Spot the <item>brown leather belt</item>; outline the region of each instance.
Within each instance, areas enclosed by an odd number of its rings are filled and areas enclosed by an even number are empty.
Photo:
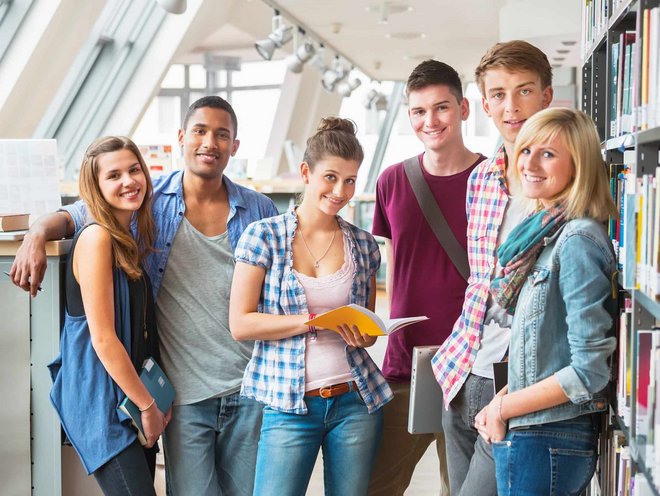
[[[357,385],[354,380],[349,382],[341,383],[329,386],[327,386],[311,390],[305,392],[305,396],[311,396],[325,398],[329,398],[338,396],[346,393],[352,390],[357,390]]]

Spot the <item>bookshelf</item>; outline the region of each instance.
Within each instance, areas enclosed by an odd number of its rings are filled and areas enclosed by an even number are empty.
[[[618,255],[621,316],[618,321],[619,355],[615,360],[612,409],[602,436],[599,469],[590,494],[660,495],[660,217],[660,37],[660,0],[583,0],[583,26],[582,109],[593,118],[602,142],[603,155],[610,171],[612,191],[620,211],[620,219],[610,223],[610,235]],[[621,451],[613,439],[620,437],[625,440]],[[628,474],[620,469],[628,465]]]

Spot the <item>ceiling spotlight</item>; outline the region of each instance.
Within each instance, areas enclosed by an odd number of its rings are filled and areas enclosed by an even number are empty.
[[[325,61],[325,49],[323,45],[324,44],[320,44],[318,49],[316,51],[315,55],[311,58],[310,64],[318,69],[322,74],[327,68]]]
[[[341,79],[341,75],[333,69],[327,69],[323,72],[321,82],[323,86],[327,91],[332,92],[337,84]]]
[[[271,60],[275,49],[280,48],[291,40],[293,27],[282,24],[282,18],[277,13],[273,18],[273,26],[272,31],[267,38],[260,40],[255,43],[255,47],[258,53],[266,60]]]
[[[373,89],[370,89],[366,96],[364,100],[364,106],[366,109],[370,109],[375,102],[379,95],[379,93],[375,88],[371,88]]]
[[[304,64],[311,59],[315,52],[315,48],[311,41],[306,41],[301,44],[300,39],[305,33],[305,31],[299,27],[294,36],[294,46],[293,53],[287,57],[285,61],[289,70],[294,73],[298,73],[302,72]]]
[[[311,42],[305,42],[297,48],[295,52],[286,58],[286,63],[289,70],[294,73],[298,73],[302,72],[303,66],[307,61],[311,59],[315,52],[315,48]]]
[[[180,14],[184,13],[187,7],[187,0],[156,0],[157,3],[166,11],[173,14]]]
[[[380,111],[387,110],[388,105],[388,101],[386,96],[384,94],[380,93],[379,94],[374,103],[374,106],[377,111]]]
[[[343,97],[349,97],[353,91],[359,87],[362,83],[360,79],[356,77],[348,81],[344,80],[337,85],[337,93]]]
[[[321,82],[323,86],[327,91],[332,92],[335,88],[336,85],[348,75],[348,71],[347,71],[345,66],[338,57],[336,57],[332,68],[327,68],[322,74]]]

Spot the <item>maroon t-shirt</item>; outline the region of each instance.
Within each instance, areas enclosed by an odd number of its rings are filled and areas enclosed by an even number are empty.
[[[454,323],[460,315],[467,285],[444,250],[424,217],[405,173],[403,163],[398,163],[384,170],[378,179],[376,201],[372,234],[391,239],[395,263],[392,278],[390,318],[426,315],[429,320],[408,326],[389,336],[383,368],[383,372],[388,381],[409,383],[411,374],[412,352],[414,346],[439,345],[450,335]],[[465,202],[467,181],[475,166],[486,157],[481,156],[471,167],[457,174],[448,176],[432,176],[421,165],[422,153],[419,158],[424,177],[456,238],[463,247],[467,247],[466,229],[467,225]]]

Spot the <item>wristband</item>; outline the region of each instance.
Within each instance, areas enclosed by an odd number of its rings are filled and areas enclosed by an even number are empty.
[[[144,412],[148,410],[153,406],[155,402],[155,398],[152,398],[152,400],[149,404],[148,406],[147,406],[143,409],[138,408],[140,412]]]
[[[315,341],[317,337],[317,333],[316,329],[314,325],[309,325],[308,323],[308,331],[310,335],[310,340]],[[309,314],[308,319],[309,320],[313,320],[316,316],[316,314]]]

